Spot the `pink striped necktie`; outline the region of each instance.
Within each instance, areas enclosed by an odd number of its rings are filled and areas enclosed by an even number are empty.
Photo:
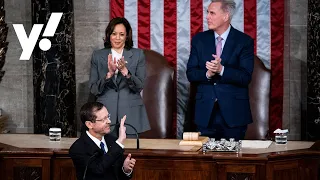
[[[218,36],[217,39],[218,43],[217,41],[216,50],[216,54],[219,58],[221,56],[222,50],[222,42],[223,38],[220,36]]]

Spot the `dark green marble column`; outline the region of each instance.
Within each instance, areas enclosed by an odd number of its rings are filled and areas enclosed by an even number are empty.
[[[6,42],[8,32],[8,28],[6,23],[5,22],[5,15],[4,4],[4,0],[0,0],[0,84],[5,72],[3,71],[2,70],[3,67],[5,62],[5,58],[8,47],[8,42]]]
[[[47,134],[50,127],[58,127],[62,129],[62,136],[72,137],[76,137],[75,108],[76,89],[75,84],[75,65],[74,42],[74,19],[73,0],[32,0],[32,24],[44,24],[44,30],[47,23],[52,12],[64,12],[54,36],[50,39],[52,46],[48,51],[42,51],[37,44],[33,54],[34,92],[34,105],[35,109],[34,113],[34,129],[35,133],[43,133]],[[39,36],[38,43],[43,37]]]
[[[302,136],[304,140],[320,140],[320,14],[320,0],[309,0],[308,3],[308,49],[307,70],[308,68],[307,81],[308,86],[307,89],[307,118],[305,122],[303,122],[303,136]]]

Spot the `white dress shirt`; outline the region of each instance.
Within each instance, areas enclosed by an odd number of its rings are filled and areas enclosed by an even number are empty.
[[[223,51],[224,46],[229,34],[231,27],[231,25],[229,25],[228,29],[219,36],[222,38],[221,43],[222,43],[221,50],[221,56]],[[217,47],[218,39],[219,34],[218,34],[215,32],[214,31],[215,37],[215,44]],[[221,65],[222,66],[221,73],[220,71],[219,75],[222,76],[224,71],[224,67],[225,66]],[[208,76],[206,72],[206,76],[209,80],[210,79],[212,78]],[[215,101],[219,100],[216,97]]]
[[[230,31],[231,27],[230,24],[228,28],[224,33],[223,33],[219,36],[222,37],[221,44],[222,42],[222,48],[221,46],[222,50],[221,48],[221,54],[222,54],[224,46]],[[215,45],[217,46],[218,41],[217,39],[219,35],[220,34],[218,34],[215,32],[214,31],[215,37]],[[223,74],[224,70],[224,66],[222,66],[222,69],[220,73],[219,74],[221,77]],[[211,78],[208,78],[208,75],[207,78],[209,79]]]
[[[117,63],[122,57],[123,55],[123,48],[121,52],[121,53],[116,52],[115,50],[111,48],[112,58],[113,61],[115,57]],[[118,69],[116,69],[115,74],[115,79],[117,77],[118,73]]]
[[[231,28],[230,24],[228,28],[224,33],[223,33],[219,36],[222,37],[222,42],[221,40],[222,44],[222,51],[220,52],[223,52],[223,49],[228,36]],[[217,46],[218,41],[217,39],[219,35],[220,34],[218,34],[215,32],[214,31],[215,37],[215,45]]]
[[[105,141],[104,136],[102,136],[102,140],[101,141],[95,137],[90,134],[89,131],[86,131],[87,134],[91,140],[93,140],[96,145],[100,148],[101,148],[100,146],[101,142],[103,142],[105,151],[106,151],[106,153],[108,152],[108,148]],[[124,148],[124,145],[117,141],[115,142],[122,148]]]
[[[101,149],[100,145],[102,141],[103,145],[104,143],[104,148],[107,154],[108,151],[108,148],[105,141],[104,136],[102,136],[102,140],[101,141],[97,138],[93,136],[88,132],[90,131],[86,131],[87,134],[91,140],[93,140],[96,145]],[[124,145],[117,141],[115,142],[122,148],[124,148]],[[128,176],[132,173],[132,171],[128,173],[127,174],[124,170],[124,167],[122,167],[123,172]]]

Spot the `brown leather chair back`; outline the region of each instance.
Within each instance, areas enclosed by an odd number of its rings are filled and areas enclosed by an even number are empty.
[[[164,56],[154,51],[150,50],[144,50],[145,55],[146,59],[146,64],[147,76],[142,94],[143,100],[145,105],[151,128],[148,132],[141,133],[140,138],[172,138],[173,136],[172,128],[173,120],[173,98],[177,98],[174,94],[174,83],[173,78],[174,74],[174,70],[169,66],[167,61]]]
[[[255,57],[254,64],[254,68],[251,82],[249,86],[249,91],[250,103],[253,121],[253,123],[249,124],[246,134],[245,139],[268,139],[269,137],[268,131],[269,127],[269,109],[270,89],[270,85],[271,79],[270,81],[271,74],[270,70],[265,67],[263,63],[259,58]]]

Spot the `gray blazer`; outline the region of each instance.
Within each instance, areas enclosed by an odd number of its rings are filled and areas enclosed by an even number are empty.
[[[143,51],[140,49],[133,48],[129,50],[124,49],[123,52],[124,59],[128,62],[126,65],[131,74],[131,78],[125,78],[120,71],[115,79],[115,76],[109,79],[105,78],[108,71],[108,56],[111,52],[111,49],[103,49],[94,51],[92,55],[91,66],[91,70],[89,84],[90,91],[97,97],[97,101],[103,103],[111,115],[111,122],[114,123],[119,122],[124,115],[127,115],[126,123],[133,125],[139,133],[149,130],[150,126],[144,104],[140,93],[143,89],[146,76],[145,61],[145,57]],[[126,127],[127,133],[133,134],[135,132],[130,127]]]

